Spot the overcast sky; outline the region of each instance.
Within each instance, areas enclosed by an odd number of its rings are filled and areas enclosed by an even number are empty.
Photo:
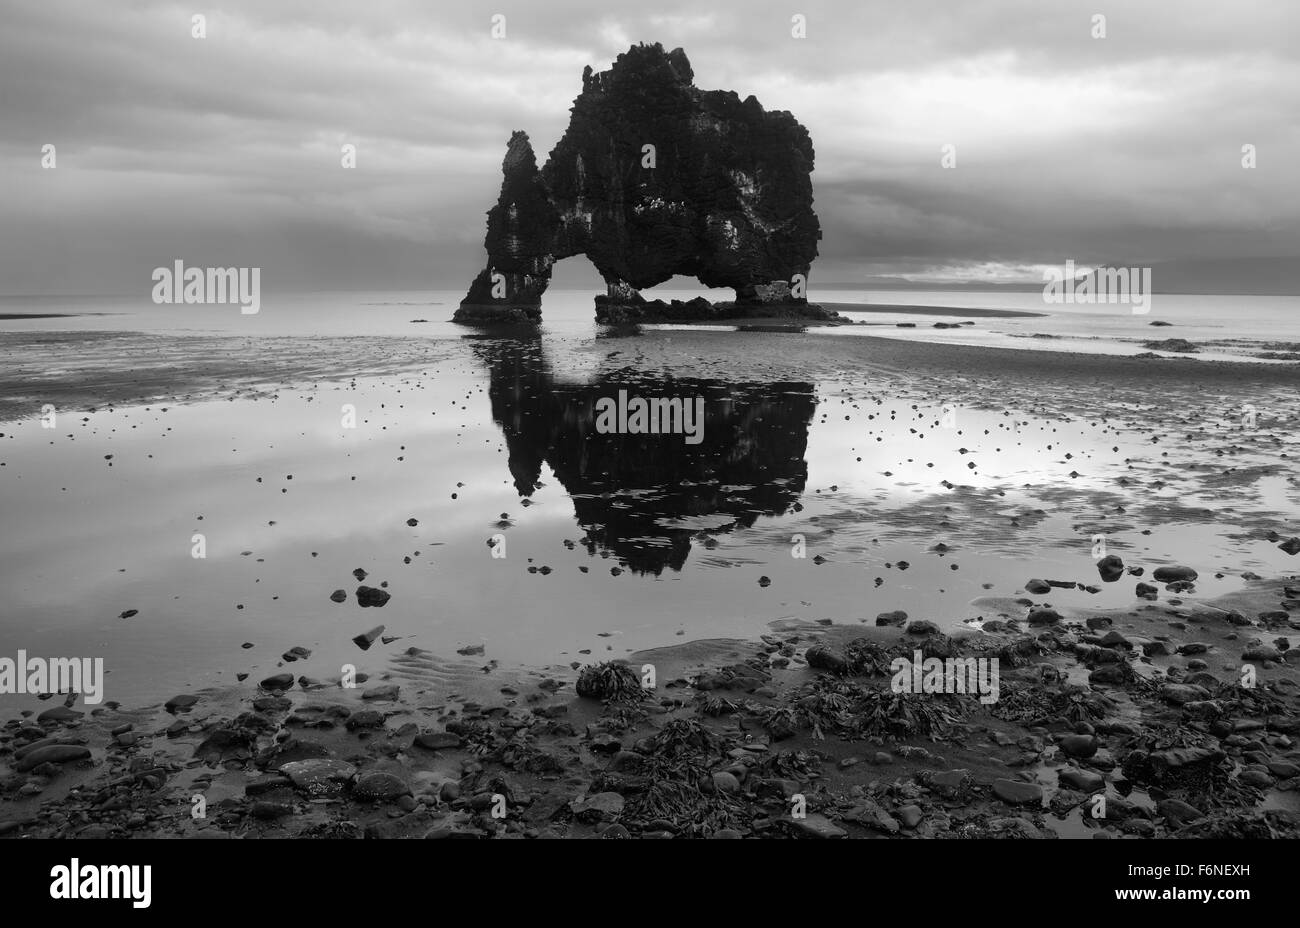
[[[0,6],[0,293],[148,293],[151,269],[178,259],[201,266],[260,266],[267,289],[462,288],[483,265],[484,213],[496,200],[505,145],[513,128],[527,130],[542,159],[562,134],[586,64],[602,71],[634,41],[684,47],[700,86],[755,94],[767,109],[787,109],[808,127],[816,150],[815,205],[825,233],[812,281],[851,281],[870,274],[1006,277],[1072,259],[1136,264],[1215,257],[1274,257],[1300,254],[1300,2],[1125,1],[992,0],[649,2],[390,0],[291,0],[203,3],[38,0]],[[345,142],[358,146],[356,170],[339,165]],[[794,13],[807,16],[807,39],[790,37]],[[492,14],[506,15],[506,39],[490,37]],[[207,15],[207,38],[191,38],[193,14]],[[1257,168],[1241,168],[1243,144],[1257,146]],[[45,144],[56,145],[56,169],[40,167]],[[940,167],[944,145],[956,146],[956,169]],[[1091,37],[1096,12],[1106,14],[1106,38]]]

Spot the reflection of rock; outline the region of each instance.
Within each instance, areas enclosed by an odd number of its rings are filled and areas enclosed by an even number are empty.
[[[642,321],[667,315],[827,315],[797,291],[796,274],[806,278],[822,233],[812,206],[813,149],[807,131],[787,112],[766,112],[752,95],[743,100],[734,92],[697,90],[685,52],[640,45],[619,56],[610,70],[597,74],[586,68],[567,131],[540,170],[526,133],[513,133],[503,164],[503,182],[498,202],[488,214],[488,265],[472,284],[454,319],[461,322],[527,322],[537,320],[555,261],[585,253],[606,281],[608,294],[596,300],[601,321]],[[638,291],[670,280],[675,275],[694,276],[707,286],[734,288],[738,301],[725,309],[645,304]]]
[[[592,553],[609,551],[633,570],[658,574],[667,566],[678,570],[684,565],[694,536],[752,526],[760,515],[780,515],[795,504],[805,485],[807,432],[817,403],[810,383],[734,384],[695,378],[656,380],[625,373],[605,375],[586,385],[555,382],[536,340],[509,339],[483,343],[479,351],[489,367],[492,414],[505,435],[510,473],[520,496],[530,497],[546,464],[573,498],[577,519],[587,534],[582,541]],[[596,429],[598,401],[617,397],[621,390],[638,397],[704,397],[704,424],[700,444],[688,444],[682,435],[602,433]]]

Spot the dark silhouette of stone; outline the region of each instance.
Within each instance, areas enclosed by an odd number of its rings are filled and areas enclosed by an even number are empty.
[[[590,259],[606,282],[608,294],[597,298],[597,319],[607,322],[788,316],[830,321],[839,317],[807,302],[803,288],[822,233],[812,205],[813,148],[807,132],[788,111],[766,112],[752,95],[742,100],[734,91],[699,91],[684,51],[640,44],[619,56],[608,72],[584,71],[582,92],[575,100],[569,127],[541,169],[525,132],[512,134],[503,163],[504,178],[498,203],[488,212],[488,265],[474,281],[454,317],[457,322],[526,323],[540,319],[540,304],[556,261],[581,253]],[[707,286],[735,290],[735,303],[645,301],[638,291],[670,280],[675,275],[693,276]]]
[[[549,468],[572,498],[576,518],[584,533],[578,542],[592,554],[609,554],[630,571],[660,575],[666,567],[681,571],[693,546],[709,547],[715,535],[753,526],[761,516],[780,516],[796,507],[807,478],[806,450],[809,427],[818,404],[812,383],[730,383],[700,378],[658,379],[612,371],[583,383],[564,382],[554,377],[537,338],[485,339],[474,349],[489,369],[491,414],[504,433],[512,482],[523,499],[534,495],[544,465]],[[689,444],[679,435],[600,433],[595,406],[601,398],[617,396],[621,389],[643,396],[698,396],[704,398],[704,426],[699,444]],[[628,496],[639,497],[638,505],[627,505]]]

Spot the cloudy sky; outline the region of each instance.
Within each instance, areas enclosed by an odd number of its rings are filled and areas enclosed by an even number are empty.
[[[559,140],[586,64],[602,70],[634,41],[685,47],[700,86],[755,94],[767,109],[788,109],[809,128],[816,149],[815,194],[825,236],[813,283],[883,274],[1004,279],[1073,260],[1127,263],[1300,255],[1300,5],[1293,1],[993,0],[646,2],[555,0],[290,0],[206,3],[5,1],[0,29],[0,294],[148,292],[150,270],[179,258],[195,265],[260,266],[268,289],[460,288],[481,268],[485,212],[496,199],[505,144],[512,129],[526,129],[541,156]],[[563,264],[559,280],[587,275],[577,258]],[[357,169],[342,169],[340,148],[357,145]],[[506,39],[491,38],[491,16],[506,15]],[[807,17],[807,38],[791,38],[791,16]],[[206,15],[206,39],[190,36],[195,13]],[[42,169],[42,145],[55,145],[56,168]],[[1256,145],[1257,168],[1242,168],[1244,144]],[[940,167],[945,145],[955,146],[956,168]],[[1097,12],[1105,14],[1105,39],[1092,37]]]

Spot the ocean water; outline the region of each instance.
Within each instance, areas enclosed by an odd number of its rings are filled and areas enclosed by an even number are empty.
[[[1177,337],[1203,345],[1199,358],[1210,360],[1249,360],[1259,344],[1300,343],[1300,296],[1153,295],[1146,314],[1135,314],[1125,305],[1047,305],[1039,293],[987,293],[940,291],[822,290],[809,293],[813,302],[951,308],[952,314],[845,311],[849,318],[871,324],[867,327],[835,330],[836,336],[864,335],[941,343],[1123,355],[1147,351],[1142,342]],[[449,321],[464,292],[455,290],[263,294],[261,311],[246,316],[231,306],[155,304],[140,297],[0,297],[0,317],[9,314],[72,314],[62,318],[0,319],[0,331],[139,331],[169,334],[225,334],[247,336],[348,336],[381,335],[459,338],[464,330]],[[551,290],[543,308],[543,331],[551,337],[591,338],[597,334],[591,290]],[[646,293],[664,299],[687,299],[703,294],[715,299],[730,299],[730,291],[658,289]],[[965,309],[1040,313],[1036,316],[996,317],[962,314]],[[974,323],[956,328],[934,328],[934,323]],[[916,328],[899,328],[898,323],[913,323]]]
[[[877,328],[791,334],[652,329],[639,336],[611,337],[593,325],[590,294],[557,292],[544,307],[545,327],[537,338],[487,338],[447,322],[459,294],[450,292],[265,296],[260,314],[244,317],[233,307],[161,307],[124,300],[6,300],[0,311],[104,313],[63,318],[0,321],[0,332],[148,332],[148,337],[70,339],[17,359],[45,379],[84,375],[83,354],[104,352],[98,363],[130,368],[165,336],[191,336],[209,359],[215,334],[245,361],[307,336],[319,370],[363,371],[392,345],[428,346],[410,370],[329,378],[315,375],[254,393],[61,411],[52,429],[33,416],[0,423],[0,652],[105,658],[109,697],[131,705],[277,671],[283,651],[301,645],[313,656],[286,669],[327,680],[348,663],[376,675],[412,645],[446,657],[482,645],[482,661],[557,667],[700,638],[752,638],[784,623],[867,622],[896,608],[951,628],[995,617],[1032,576],[1097,585],[1035,597],[1062,609],[1133,604],[1133,580],[1101,585],[1093,565],[1097,533],[1129,564],[1188,563],[1200,570],[1199,595],[1239,590],[1244,570],[1272,577],[1296,565],[1264,533],[1286,530],[1299,506],[1295,402],[1255,391],[1181,400],[1167,392],[1097,401],[1106,418],[1072,412],[1071,402],[1093,387],[1062,378],[992,392],[971,381],[958,423],[940,425],[940,409],[955,385],[857,362],[848,338]],[[677,435],[600,434],[593,425],[596,401],[618,395],[702,397],[706,411],[704,440],[696,447]],[[1242,321],[1227,325],[1207,310],[1211,298],[1170,298],[1160,317],[1225,333],[1284,332],[1289,303],[1244,297]],[[1006,340],[1049,324],[1118,342],[1137,322],[1058,317],[977,320],[977,331],[926,330],[925,337]],[[357,567],[393,596],[383,608],[361,608],[355,597]],[[1234,413],[1247,397],[1267,415],[1246,433]],[[391,641],[362,650],[352,638],[382,623]],[[167,339],[182,380],[187,339]],[[906,294],[927,306],[970,294]]]
[[[1300,338],[1300,296],[1247,296],[1156,294],[1150,297],[1144,313],[1133,313],[1132,308],[1119,304],[1048,305],[1040,293],[978,293],[931,291],[837,291],[818,296],[827,301],[953,308],[952,315],[919,317],[905,314],[848,313],[854,319],[882,323],[867,334],[944,343],[1121,355],[1133,355],[1146,351],[1143,342],[1178,337],[1202,346],[1199,358],[1217,360],[1253,360],[1250,349],[1259,344],[1290,343],[1293,353]],[[975,325],[955,329],[934,329],[933,322],[963,322],[963,308],[1038,313],[1042,316],[1001,318],[974,318]],[[900,322],[917,322],[916,328],[886,330]],[[1164,322],[1168,326],[1152,326],[1152,322]]]

